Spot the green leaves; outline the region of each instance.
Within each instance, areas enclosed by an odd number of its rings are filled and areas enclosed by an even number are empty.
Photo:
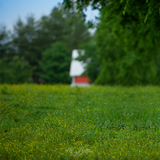
[[[101,67],[101,71],[96,81],[99,84],[103,84],[116,85],[118,84],[127,86],[136,85],[156,84],[160,84],[160,79],[158,75],[159,73],[158,69],[159,63],[159,38],[160,36],[153,28],[151,29],[155,22],[152,19],[152,23],[141,23],[141,20],[144,19],[144,15],[138,14],[133,15],[133,12],[130,12],[128,7],[124,9],[126,9],[125,15],[121,14],[118,14],[119,10],[123,10],[123,5],[121,6],[117,3],[113,3],[112,7],[107,6],[102,12],[101,19],[101,23],[99,23],[98,28],[96,35],[97,39],[96,38],[99,54]],[[150,17],[146,17],[150,19],[151,21]]]
[[[49,49],[48,49],[42,53],[42,60],[40,61],[39,62],[40,67],[42,71],[43,72],[39,72],[39,77],[43,79],[44,79],[45,83],[55,84],[56,83],[70,83],[69,72],[70,63],[71,59],[71,54],[66,47],[64,43],[58,42],[53,44],[52,45]]]
[[[6,58],[2,58],[0,61],[0,67],[1,65],[0,74],[0,83],[10,83],[15,84],[20,83],[29,82],[29,77],[31,77],[32,76],[33,68],[31,68],[31,66],[26,62],[25,61],[23,57],[21,58],[18,56],[14,56],[10,62],[11,63],[8,63],[8,59]]]

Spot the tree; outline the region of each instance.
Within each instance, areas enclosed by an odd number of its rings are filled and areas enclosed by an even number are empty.
[[[115,36],[112,31],[111,25],[109,29],[108,25],[106,28],[106,23],[102,21],[98,26],[98,28],[95,37],[96,37],[98,57],[101,69],[97,78],[95,82],[97,84],[105,84],[114,85],[118,83],[118,80],[119,68],[121,61],[122,60],[125,53],[123,47],[124,46],[119,45]]]
[[[49,16],[43,16],[39,22],[39,28],[38,32],[39,36],[39,41],[43,41],[43,45],[49,44],[49,45],[55,42],[59,42],[60,41],[67,44],[69,50],[71,51],[76,48],[80,48],[78,47],[83,43],[87,42],[91,39],[90,36],[88,29],[83,20],[81,16],[77,13],[73,11],[65,10],[64,11],[63,6],[59,5],[61,6],[54,8],[51,12]]]
[[[6,57],[7,53],[7,48],[8,48],[7,44],[8,36],[8,32],[6,31],[6,27],[4,26],[0,26],[0,58],[2,58]]]
[[[60,42],[55,42],[57,43],[52,44],[52,46],[48,49],[42,53],[42,60],[39,61],[40,69],[41,67],[42,72],[39,73],[39,77],[43,79],[44,79],[45,83],[49,83],[53,84],[58,83],[70,83],[69,70],[71,58],[71,54],[68,50],[64,43]]]
[[[14,83],[14,74],[13,76],[12,72],[7,63],[7,58],[5,57],[3,58],[1,58],[0,61],[0,81],[1,85],[3,83]]]
[[[11,42],[12,42],[10,31],[7,30],[5,26],[1,25],[0,28],[0,59],[2,59],[6,57],[7,57],[8,62],[11,61],[12,57],[13,59],[14,54],[13,50],[13,46]]]
[[[14,56],[10,62],[8,63],[7,57],[1,59],[0,62],[1,69],[0,70],[0,83],[7,83],[16,84],[20,83],[29,82],[28,78],[32,76],[32,73],[33,69],[31,69],[30,65],[26,62],[25,61],[23,57],[21,58],[18,56]]]
[[[19,83],[29,82],[29,79],[32,75],[32,73],[34,69],[33,67],[32,69],[28,62],[25,61],[24,57],[14,56],[10,64],[9,63],[9,67],[11,71],[14,76],[14,83],[18,84]]]
[[[118,15],[116,14],[110,14],[116,7],[118,11],[116,3],[112,7],[108,6],[102,10],[102,14],[100,18],[101,22],[98,26],[97,33],[96,32],[97,40],[97,44],[100,56],[101,68],[102,69],[99,76],[98,75],[97,83],[104,84],[112,84],[131,85],[144,84],[142,85],[149,84],[160,84],[159,67],[160,58],[159,49],[160,49],[159,44],[160,43],[158,34],[156,34],[155,30],[150,30],[150,24],[142,25],[137,25],[140,24],[140,19],[136,17],[136,24],[131,17],[122,13]]]
[[[21,57],[24,57],[25,61],[27,61],[34,69],[33,74],[33,78],[36,78],[36,72],[39,71],[38,62],[39,59],[41,59],[41,44],[39,43],[37,43],[38,35],[37,30],[38,28],[37,23],[34,18],[34,16],[30,15],[32,16],[27,17],[27,21],[26,24],[20,19],[18,19],[18,20],[14,27],[14,31],[12,35],[12,43],[14,47],[14,51],[16,54],[17,55]]]

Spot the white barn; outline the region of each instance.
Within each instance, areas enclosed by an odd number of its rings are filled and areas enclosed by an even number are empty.
[[[76,49],[72,51],[72,59],[70,67],[70,72],[69,74],[71,78],[72,76],[72,81],[71,86],[89,86],[89,81],[88,76],[84,75],[85,76],[81,76],[84,72],[84,70],[85,64],[77,60],[74,59],[78,58],[79,55],[78,50],[77,51]]]

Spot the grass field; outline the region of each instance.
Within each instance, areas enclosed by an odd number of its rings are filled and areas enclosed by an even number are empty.
[[[156,160],[160,159],[160,87],[133,87],[129,88],[121,87],[105,87],[97,86],[86,88],[70,87],[62,85],[53,86],[49,85],[31,85],[0,85],[0,159],[13,159],[17,160],[26,159],[26,160],[57,159],[65,160],[70,159],[93,159],[97,160],[110,159],[136,159],[134,160],[151,159]]]

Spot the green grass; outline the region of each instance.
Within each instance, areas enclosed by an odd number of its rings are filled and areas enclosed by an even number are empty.
[[[129,88],[121,87],[104,87],[98,86],[86,88],[71,87],[60,85],[55,86],[47,85],[0,85],[0,159],[8,160],[11,159],[19,160],[24,159],[28,160],[53,159],[69,160],[76,159],[126,159],[133,159],[137,160],[148,159],[148,160],[153,159],[157,160],[160,159],[160,87],[154,87],[150,86],[146,87],[133,87]]]

